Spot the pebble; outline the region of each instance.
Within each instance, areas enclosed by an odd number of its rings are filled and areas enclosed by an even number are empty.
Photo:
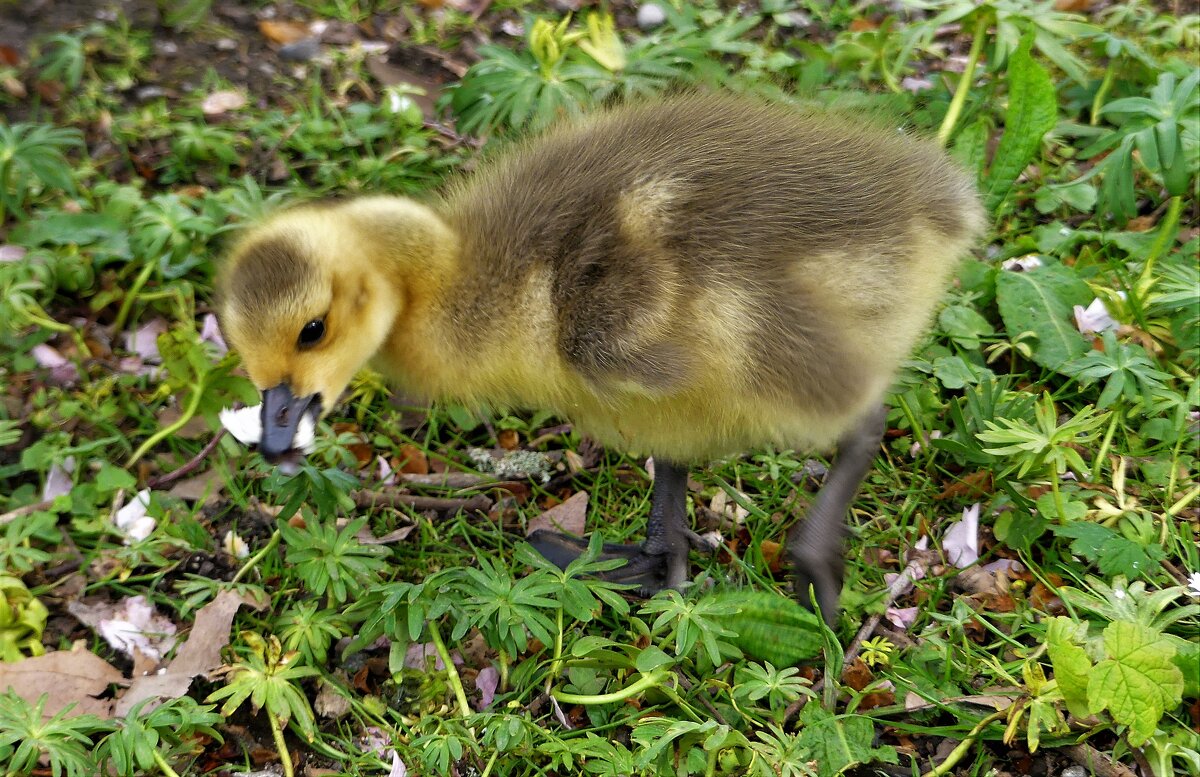
[[[640,29],[647,30],[655,28],[663,24],[666,19],[666,13],[660,5],[653,3],[645,3],[638,8],[636,19]]]
[[[287,61],[298,62],[306,62],[315,58],[320,52],[320,38],[313,36],[282,46],[278,51],[279,57]]]
[[[1061,777],[1087,777],[1088,773],[1086,769],[1079,765],[1072,765],[1063,769],[1061,773]]]

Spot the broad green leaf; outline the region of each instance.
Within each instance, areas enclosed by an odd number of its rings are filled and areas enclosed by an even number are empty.
[[[1007,75],[1009,90],[1004,133],[997,148],[985,184],[985,201],[989,210],[995,212],[1004,201],[1017,178],[1027,166],[1037,158],[1043,136],[1054,128],[1057,118],[1056,94],[1048,72],[1030,56],[1030,41],[1026,39],[1009,60]]]
[[[874,725],[869,718],[851,715],[834,716],[816,703],[808,703],[799,716],[802,727],[799,737],[800,743],[809,748],[816,763],[819,777],[834,777],[857,765],[875,762],[898,763],[897,753],[893,747],[872,748],[875,735]]]
[[[1139,746],[1152,735],[1164,713],[1180,704],[1183,687],[1183,675],[1173,661],[1176,651],[1172,643],[1157,630],[1132,622],[1118,621],[1109,625],[1103,632],[1104,645],[1108,658],[1097,664],[1088,681],[1089,710],[1094,714],[1107,709],[1114,720],[1130,727],[1127,735],[1130,745]]]
[[[1079,719],[1089,715],[1087,691],[1089,675],[1092,669],[1092,663],[1082,645],[1087,635],[1087,625],[1059,615],[1050,621],[1046,639],[1055,679],[1070,712]]]
[[[1032,331],[1038,336],[1033,345],[1032,360],[1044,367],[1057,370],[1072,359],[1082,355],[1088,350],[1088,343],[1075,328],[1073,321],[1073,305],[1087,305],[1093,297],[1087,284],[1076,275],[1074,270],[1059,264],[1047,264],[1039,268],[1021,272],[1002,272],[997,275],[997,301],[1009,337],[1014,338],[1027,331]]]
[[[974,308],[964,305],[949,305],[939,313],[939,326],[941,330],[963,348],[969,350],[977,350],[980,345],[980,338],[993,335],[994,331],[990,323],[979,313]]]

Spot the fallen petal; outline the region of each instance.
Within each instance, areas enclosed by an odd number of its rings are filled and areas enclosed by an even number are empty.
[[[236,439],[244,445],[251,445],[259,443],[262,437],[261,404],[239,409],[225,409],[220,411],[218,415],[221,424]]]
[[[943,539],[943,548],[950,562],[960,569],[964,568],[973,564],[978,560],[978,528],[980,505],[977,503],[963,510],[962,520],[952,525],[946,532]]]
[[[48,501],[69,493],[73,486],[72,474],[75,470],[75,457],[67,456],[62,463],[54,463],[48,472],[42,495],[43,501]]]
[[[1079,305],[1073,306],[1074,318],[1077,329],[1084,334],[1097,333],[1117,329],[1120,324],[1109,313],[1102,299],[1096,298],[1086,308]]]

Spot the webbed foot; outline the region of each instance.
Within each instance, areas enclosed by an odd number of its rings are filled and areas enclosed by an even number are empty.
[[[712,553],[718,544],[701,536],[686,526],[686,468],[669,462],[656,462],[656,474],[653,489],[651,513],[647,528],[647,538],[642,545],[604,544],[600,559],[625,559],[627,564],[599,575],[602,579],[639,586],[639,595],[649,596],[665,588],[680,588],[689,578],[688,554],[691,549]],[[531,534],[528,540],[544,557],[563,569],[587,549],[587,540],[546,530]]]

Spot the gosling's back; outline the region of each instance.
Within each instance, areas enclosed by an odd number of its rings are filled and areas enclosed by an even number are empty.
[[[983,215],[969,180],[935,145],[854,118],[808,113],[739,96],[683,96],[655,103],[621,107],[580,122],[564,124],[503,153],[479,173],[452,186],[439,211],[459,237],[462,269],[444,298],[443,310],[455,323],[464,351],[489,348],[488,335],[519,338],[523,320],[549,313],[556,365],[545,364],[547,376],[564,370],[580,379],[573,387],[530,388],[529,401],[553,406],[605,441],[680,459],[714,456],[762,444],[824,445],[879,399],[925,325],[950,273],[982,227]],[[511,305],[513,288],[540,289],[528,305]]]

